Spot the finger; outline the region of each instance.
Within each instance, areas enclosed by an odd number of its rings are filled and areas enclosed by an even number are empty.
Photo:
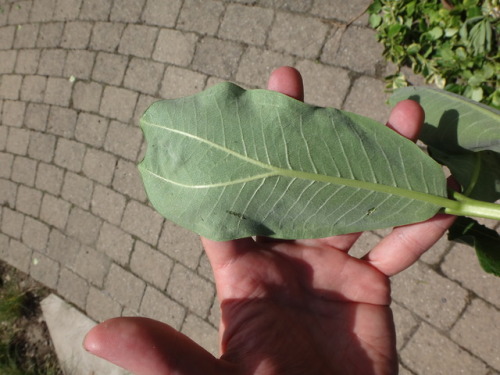
[[[454,216],[439,214],[431,219],[424,222],[394,228],[392,232],[382,240],[366,255],[362,259],[367,261],[381,272],[388,276],[394,275],[404,270],[416,262],[422,254],[435,244],[452,224],[455,219]]]
[[[413,141],[416,141],[421,130],[425,117],[424,111],[418,103],[412,100],[405,100],[398,103],[391,112],[387,125],[389,127],[401,135]]]
[[[212,374],[231,374],[229,363],[218,360],[204,349],[184,335],[165,324],[146,318],[115,318],[100,324],[93,328],[87,335],[84,341],[84,348],[91,353],[107,360],[137,375],[177,374],[181,375]]]
[[[270,90],[279,92],[301,101],[305,100],[304,99],[304,93],[302,76],[295,68],[284,66],[276,69],[272,72],[268,81],[268,89]]]

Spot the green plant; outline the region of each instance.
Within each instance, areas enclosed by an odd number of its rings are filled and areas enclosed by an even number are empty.
[[[396,64],[398,71],[388,78],[390,87],[397,88],[407,85],[406,77],[398,70],[403,66],[410,65],[414,72],[423,75],[428,82],[439,87],[500,109],[500,2],[496,0],[385,0],[375,0],[369,9],[371,26],[377,30],[377,38],[385,46],[384,54],[386,58]]]
[[[141,125],[148,143],[147,154],[139,166],[150,202],[163,216],[214,241],[259,235],[289,239],[322,237],[407,224],[425,220],[442,211],[456,215],[482,217],[500,220],[500,205],[490,203],[499,193],[500,177],[481,169],[460,180],[473,195],[467,196],[454,191],[449,198],[443,169],[416,146],[383,125],[365,117],[334,109],[314,107],[275,92],[264,90],[245,90],[231,83],[222,83],[192,97],[157,102],[148,109],[141,119]],[[455,153],[500,152],[500,113],[445,92],[423,89],[417,92],[400,92],[400,96],[416,97],[428,111],[431,122],[427,127],[435,127],[436,132],[428,131],[437,141],[435,149],[446,155]],[[500,236],[493,238],[493,246],[486,246],[482,230],[475,237],[487,252],[500,248]],[[456,149],[439,147],[442,134],[456,137]],[[443,118],[451,115],[460,117],[443,131]],[[500,275],[500,263],[490,263],[488,270]],[[471,126],[482,129],[479,133],[467,131]],[[451,161],[449,169],[463,170]],[[427,101],[438,104],[434,109],[426,105]],[[482,184],[494,184],[494,192]],[[481,160],[490,160],[488,156],[480,154]]]

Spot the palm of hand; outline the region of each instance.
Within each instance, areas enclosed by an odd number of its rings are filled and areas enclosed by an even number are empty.
[[[237,366],[239,373],[261,375],[288,374],[331,374],[335,373],[364,374],[391,373],[395,370],[395,343],[391,312],[387,305],[390,301],[388,279],[366,262],[350,257],[347,253],[318,241],[311,241],[306,245],[298,241],[267,241],[263,243],[246,242],[229,263],[214,266],[222,312],[222,359]]]

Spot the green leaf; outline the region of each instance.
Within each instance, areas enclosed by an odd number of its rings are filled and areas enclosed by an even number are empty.
[[[425,124],[420,139],[426,144],[440,150],[451,153],[459,153],[465,150],[476,151],[490,150],[500,153],[500,111],[465,98],[445,91],[421,87],[408,87],[397,90],[390,98],[390,103],[393,105],[402,100],[410,98],[419,102],[426,112]]]
[[[414,144],[383,125],[364,117],[330,108],[320,108],[302,103],[279,93],[265,90],[245,90],[231,83],[222,83],[191,97],[153,103],[140,120],[148,145],[145,158],[139,166],[149,199],[160,214],[182,226],[211,239],[224,240],[260,235],[291,239],[320,237],[418,222],[433,216],[447,200],[444,174],[439,165],[426,155]]]
[[[482,225],[481,225],[472,219],[459,216],[449,231],[449,239],[467,244],[475,248],[480,264],[484,270],[497,276],[500,276],[500,237],[499,233]]]
[[[448,167],[454,176],[471,197],[481,200],[493,202],[500,198],[500,112],[492,108],[448,92],[434,89],[409,87],[397,90],[389,101],[393,104],[408,98],[418,101],[424,109],[426,116],[425,123],[420,138],[428,146],[431,156]]]

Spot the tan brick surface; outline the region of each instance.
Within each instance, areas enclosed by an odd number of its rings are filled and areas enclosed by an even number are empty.
[[[365,0],[23,0],[2,2],[0,18],[0,258],[43,283],[97,321],[124,314],[148,316],[166,322],[199,342],[216,355],[220,315],[211,268],[197,236],[163,219],[149,205],[136,164],[143,156],[147,146],[138,125],[141,115],[153,101],[194,94],[221,81],[231,80],[247,88],[265,87],[269,73],[281,64],[297,67],[304,77],[306,103],[354,111],[385,123],[388,113],[383,77],[395,68],[385,62],[364,10],[372,2]],[[481,273],[473,250],[441,240],[413,267],[392,278],[393,302],[401,374],[499,374],[500,364],[494,332],[498,329],[500,303],[497,278]],[[359,258],[391,231],[385,229],[364,234],[350,253]],[[412,82],[424,83],[420,77],[410,73]]]

